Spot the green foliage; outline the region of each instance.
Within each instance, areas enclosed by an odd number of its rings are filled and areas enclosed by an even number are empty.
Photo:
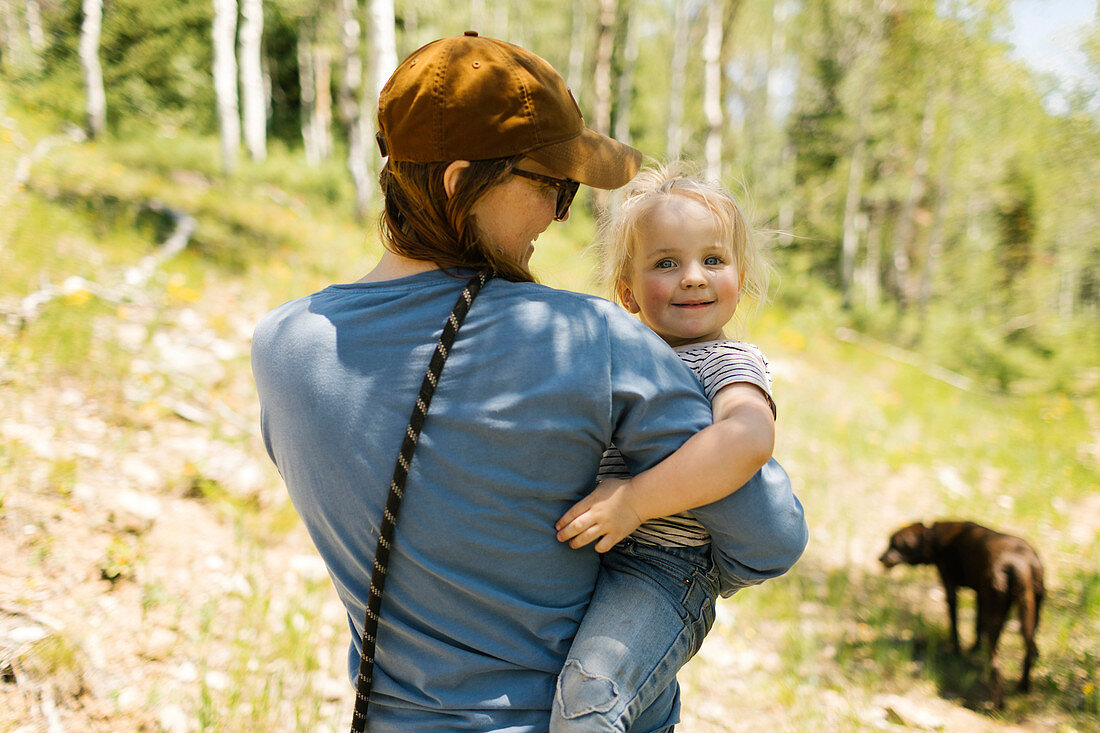
[[[1010,57],[1001,38],[1009,16],[1003,3],[859,2],[731,4],[725,45],[725,170],[757,203],[761,221],[795,235],[775,256],[781,271],[807,274],[866,306],[854,319],[893,323],[904,347],[941,341],[925,311],[954,306],[959,324],[947,324],[949,331],[991,332],[966,347],[968,369],[1007,388],[1031,381],[1053,355],[1044,350],[1100,307],[1100,245],[1096,207],[1100,137],[1094,76],[1072,89],[1035,76]],[[204,0],[169,3],[120,0],[105,7],[101,49],[112,134],[122,141],[116,161],[165,174],[182,169],[218,180],[221,168],[215,134],[210,38],[211,5]],[[333,62],[333,96],[343,79],[339,18],[333,6],[295,0],[265,3],[264,68],[270,83],[269,150],[274,164],[241,166],[239,184],[320,192],[328,205],[350,206],[339,125],[333,158],[317,169],[303,167],[298,157],[302,109],[297,52],[301,33],[328,50]],[[499,2],[487,16],[474,18],[470,7],[435,1],[395,5],[398,55],[467,26],[529,46],[565,72],[575,52],[586,58],[574,92],[590,119],[596,96],[592,76],[595,3]],[[665,154],[669,116],[672,10],[669,2],[635,0],[619,5],[641,37],[633,87],[623,98],[612,90],[616,119],[620,97],[632,104],[630,136],[642,151],[659,159]],[[81,15],[79,3],[45,3],[48,48],[21,65],[4,63],[17,106],[49,110],[72,122],[83,121],[81,79],[76,57]],[[242,240],[279,248],[280,218],[266,232],[260,217],[242,222],[225,210],[205,219],[196,241],[200,250],[241,267],[232,242]],[[701,158],[706,121],[702,112],[703,72],[699,49],[704,13],[692,16],[687,80],[683,91],[686,156]],[[843,283],[839,267],[853,151],[860,140],[867,146],[865,171],[855,198],[856,283]],[[1029,329],[1027,344],[1007,343],[991,321],[999,313],[1007,320],[1028,315],[1043,326]],[[1096,66],[1096,30],[1082,45],[1090,64]],[[626,58],[616,45],[612,78],[619,79]],[[574,12],[585,14],[574,39]],[[1065,109],[1052,114],[1056,98]],[[616,23],[620,43],[625,24]]]
[[[265,25],[263,43],[265,71],[270,78],[272,95],[268,125],[268,134],[274,139],[287,143],[301,141],[301,93],[298,60],[298,39],[303,30],[301,20],[294,12],[278,2],[269,2],[264,4],[265,12]]]
[[[841,89],[848,69],[838,55],[844,43],[839,13],[832,3],[814,3],[808,8],[804,26],[811,31],[802,37],[807,82],[799,87],[798,108],[792,120],[790,135],[797,151],[796,184],[805,184],[830,173],[840,158],[847,143],[842,126],[845,120],[845,112],[841,98]]]
[[[100,50],[110,129],[127,135],[150,124],[167,129],[188,128],[203,132],[214,131],[213,94],[209,70],[211,66],[210,23],[213,6],[200,0],[160,3],[120,0],[105,5]],[[82,83],[77,53],[83,9],[79,3],[43,4],[43,23],[49,30],[49,43],[40,73],[20,79],[26,100],[54,110],[76,124],[83,120]]]
[[[214,99],[209,70],[212,64],[210,33],[212,4],[198,0],[190,0],[161,4],[129,0],[118,0],[104,15],[102,46],[104,62],[104,81],[108,94],[108,109],[118,109],[119,119],[138,118],[165,129],[187,128],[195,132],[211,132],[215,130],[213,113]]]

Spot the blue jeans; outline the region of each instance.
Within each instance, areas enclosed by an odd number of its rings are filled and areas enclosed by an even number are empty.
[[[670,731],[679,716],[679,689],[674,676],[698,650],[714,619],[719,580],[707,546],[695,548],[655,547],[628,538],[604,555],[592,600],[577,633],[557,683],[550,727],[551,733],[593,733],[600,731],[651,733]]]

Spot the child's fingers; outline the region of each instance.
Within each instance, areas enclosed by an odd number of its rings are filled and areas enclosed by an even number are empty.
[[[574,549],[578,549],[600,538],[603,533],[601,529],[597,526],[592,526],[577,534],[569,543],[570,547]]]
[[[583,510],[578,516],[562,527],[557,533],[557,539],[560,541],[565,541],[573,539],[585,532],[596,529],[600,524],[595,512],[587,510]]]
[[[585,522],[581,522],[574,520],[559,528],[556,536],[559,541],[567,541],[575,537],[583,531],[588,528],[589,524]]]
[[[574,521],[588,510],[594,500],[590,494],[572,506],[555,524],[555,528],[560,530]]]

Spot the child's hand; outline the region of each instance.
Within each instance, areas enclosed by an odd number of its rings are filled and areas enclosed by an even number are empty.
[[[606,552],[636,529],[642,523],[639,515],[628,501],[630,481],[621,479],[607,479],[599,484],[594,491],[568,510],[555,525],[558,541],[569,541],[570,547],[579,548],[597,539],[594,549],[599,553]]]

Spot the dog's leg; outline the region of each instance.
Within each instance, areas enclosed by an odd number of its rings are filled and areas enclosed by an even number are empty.
[[[1003,709],[1004,703],[1002,677],[997,654],[998,643],[1009,609],[1011,601],[1009,594],[990,589],[979,592],[978,602],[981,642],[985,647],[992,702],[997,709]]]
[[[1002,677],[995,651],[994,653],[990,655],[989,675],[991,694],[991,701],[996,709],[1001,710],[1005,708]]]
[[[960,647],[957,620],[957,585],[944,580],[945,595],[947,600],[952,648],[956,654],[960,654]]]
[[[1030,689],[1030,674],[1033,663],[1038,656],[1038,650],[1035,640],[1042,595],[1036,592],[1029,586],[1027,590],[1023,591],[1018,600],[1022,634],[1026,648],[1021,677],[1018,690],[1025,692]]]
[[[970,649],[970,653],[975,653],[981,650],[983,646],[983,621],[984,617],[987,612],[985,609],[985,604],[982,592],[976,593],[975,624],[975,632],[974,641]]]

